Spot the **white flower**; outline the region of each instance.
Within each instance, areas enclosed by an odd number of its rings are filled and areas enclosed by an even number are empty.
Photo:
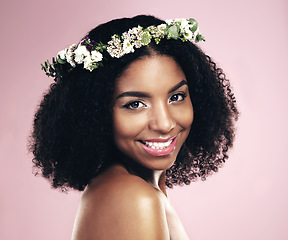
[[[112,35],[112,40],[109,41],[108,44],[110,47],[115,48],[116,47],[117,48],[121,46],[121,42],[120,39],[117,38],[115,34],[113,37]]]
[[[112,57],[112,55],[114,48],[112,47],[107,47],[107,51]]]
[[[183,34],[186,39],[191,41],[193,37],[193,35],[192,31],[189,30],[189,28],[186,28],[184,34]]]
[[[173,22],[174,24],[174,19],[169,19],[165,21],[168,25],[172,25]]]
[[[90,54],[89,52],[89,56],[86,56],[84,60],[84,68],[88,70],[93,71],[94,67],[93,69],[93,62],[91,58]]]
[[[183,18],[177,18],[173,20],[177,23],[181,23],[182,19]]]
[[[135,39],[136,38],[135,34],[136,35],[134,32],[136,31],[133,29],[129,29],[129,31],[127,33],[129,37],[128,36],[129,41],[131,41]]]
[[[83,63],[85,58],[90,55],[90,53],[87,49],[86,46],[82,45],[79,45],[75,51],[74,50],[75,55],[75,59],[74,59],[76,63],[80,64]]]
[[[181,19],[181,28],[185,29],[185,28],[189,27],[189,21],[186,20],[188,19]]]
[[[57,55],[60,59],[65,60],[66,60],[67,49],[65,47],[65,49],[57,53],[59,54]]]
[[[162,33],[164,33],[164,31],[166,28],[166,24],[161,24],[157,26],[158,30]]]
[[[98,62],[102,61],[103,57],[103,55],[98,51],[95,50],[91,52],[91,58],[93,62]]]
[[[129,40],[124,40],[123,45],[124,54],[125,53],[128,54],[126,53],[134,52],[134,50],[133,46]]]
[[[137,39],[134,43],[134,45],[137,49],[138,48],[142,47],[142,45],[140,41],[138,40]]]
[[[142,27],[138,25],[138,27],[134,27],[133,26],[132,31],[136,36],[142,29]]]
[[[74,61],[74,50],[78,47],[76,46],[78,45],[74,44],[70,46],[67,51],[66,56],[67,62],[73,67],[77,66],[76,65]]]
[[[128,32],[124,32],[123,34],[122,32],[122,39],[126,40],[130,40],[128,41],[132,40],[130,38],[130,34],[129,36]]]

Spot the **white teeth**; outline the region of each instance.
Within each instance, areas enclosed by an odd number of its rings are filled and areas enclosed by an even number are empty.
[[[153,149],[162,149],[166,148],[171,144],[173,140],[170,140],[166,142],[144,142],[146,146],[147,146]]]

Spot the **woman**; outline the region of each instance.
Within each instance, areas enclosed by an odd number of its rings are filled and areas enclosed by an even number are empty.
[[[166,186],[188,184],[198,178],[204,180],[206,176],[217,170],[227,158],[228,148],[232,146],[234,135],[234,122],[238,116],[234,96],[222,70],[216,67],[215,63],[194,44],[205,39],[198,31],[198,23],[193,19],[180,19],[164,21],[150,16],[137,16],[133,18],[118,19],[98,26],[87,34],[78,45],[74,45],[60,52],[50,65],[48,61],[42,67],[46,74],[56,79],[44,97],[35,116],[31,148],[35,157],[32,162],[42,171],[42,175],[50,180],[54,188],[84,190],[76,218],[72,239],[76,240],[95,239],[178,239],[188,239],[180,221],[167,199]]]

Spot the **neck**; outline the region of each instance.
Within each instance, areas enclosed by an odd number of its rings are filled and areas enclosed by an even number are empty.
[[[166,175],[166,171],[164,170],[155,170],[146,168],[136,162],[120,152],[121,151],[116,151],[118,152],[116,158],[118,162],[119,163],[131,174],[138,176],[144,180],[157,190],[162,191],[166,196],[166,187],[165,183]]]

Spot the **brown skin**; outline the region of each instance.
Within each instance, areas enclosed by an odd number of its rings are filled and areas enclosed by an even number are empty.
[[[165,186],[165,171],[173,164],[182,145],[188,136],[193,119],[193,109],[186,83],[186,78],[181,68],[172,58],[165,56],[149,56],[133,62],[118,80],[115,89],[115,103],[113,108],[114,136],[116,145],[123,154],[127,156],[128,169],[121,165],[113,165],[90,183],[85,190],[79,206],[72,238],[74,240],[115,239],[136,240],[167,240],[171,239],[184,240],[188,238],[175,212],[168,201]],[[155,154],[144,149],[145,142],[160,142],[172,138],[175,146],[167,155]]]

